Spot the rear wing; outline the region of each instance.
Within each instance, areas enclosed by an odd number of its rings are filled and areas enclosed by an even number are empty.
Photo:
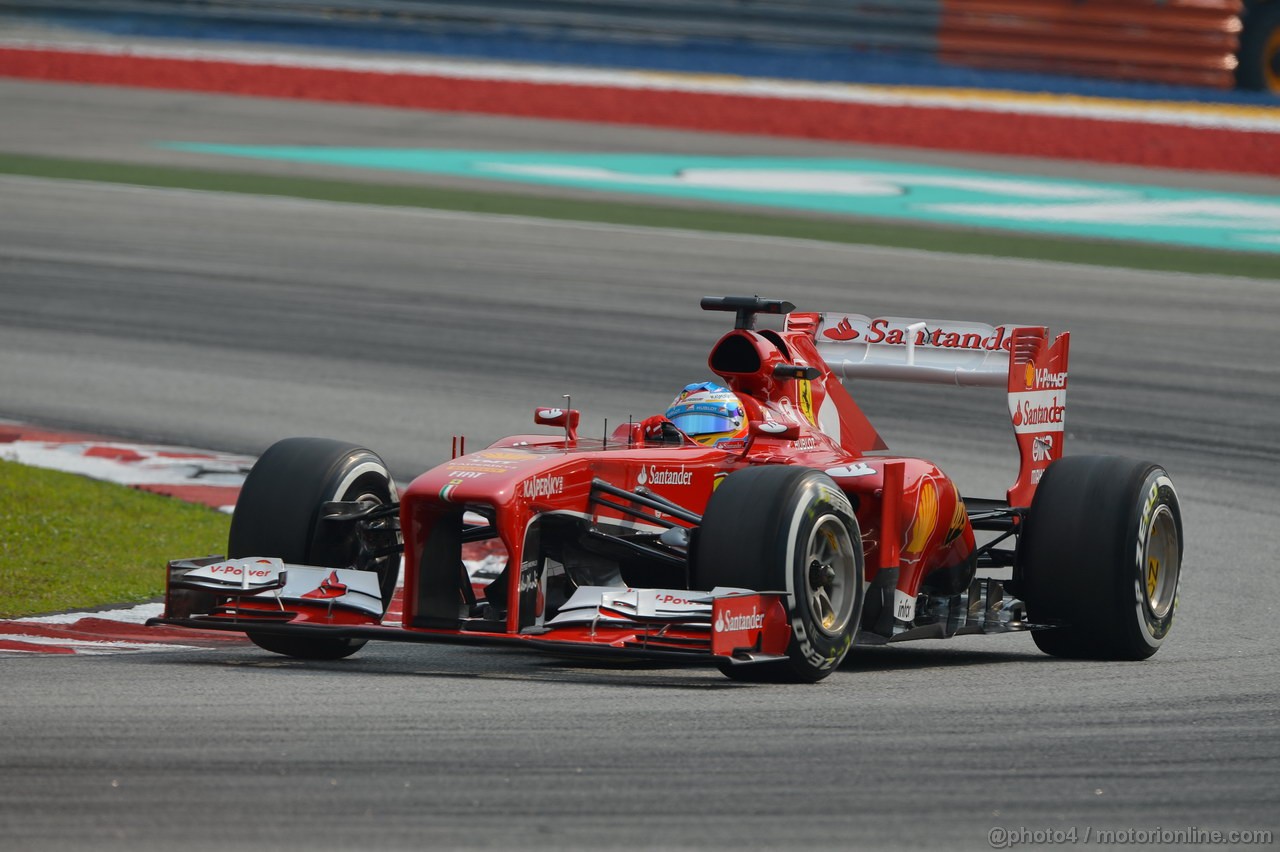
[[[1009,412],[1021,459],[1018,477],[1007,493],[1010,506],[1028,506],[1045,468],[1063,454],[1068,366],[1069,332],[1050,340],[1048,328],[1041,326],[988,325],[979,323],[825,312],[789,314],[787,330],[812,333],[819,353],[835,376],[843,381],[858,378],[955,385],[1005,387]]]

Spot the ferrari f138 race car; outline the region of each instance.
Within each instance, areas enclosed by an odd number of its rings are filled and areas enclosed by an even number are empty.
[[[1055,656],[1133,660],[1151,656],[1167,637],[1176,611],[1182,549],[1180,505],[1167,472],[1155,464],[1108,456],[1063,456],[1069,334],[1050,339],[1047,328],[799,311],[789,302],[755,297],[703,298],[703,309],[733,313],[735,326],[714,344],[707,363],[720,382],[689,386],[669,411],[590,440],[578,434],[579,412],[568,408],[536,408],[534,421],[555,433],[518,435],[455,457],[415,478],[401,496],[383,461],[369,449],[328,439],[290,438],[270,446],[248,475],[234,512],[227,555],[169,562],[163,625],[242,631],[263,649],[299,658],[336,659],[354,653],[369,639],[514,645],[563,654],[634,656],[714,665],[734,679],[814,682],[833,672],[853,645],[1028,630],[1038,648]],[[859,378],[1003,387],[1020,457],[1018,476],[1003,499],[970,497],[931,461],[892,455],[841,381]],[[488,576],[469,573],[467,555],[478,547],[497,554],[501,569]],[[399,624],[384,622],[403,563],[403,613]],[[760,314],[777,316],[778,330],[757,327]]]

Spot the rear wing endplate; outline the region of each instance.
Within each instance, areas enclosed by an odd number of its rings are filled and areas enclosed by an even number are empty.
[[[1044,470],[1063,453],[1069,334],[1064,332],[1051,341],[1046,326],[987,325],[980,323],[897,317],[873,318],[858,314],[827,312],[816,314],[789,314],[788,330],[812,330],[819,354],[838,379],[871,379],[969,386],[1005,387],[1008,398],[1009,413],[1021,459],[1019,474],[1007,497],[1011,506],[1028,506]]]

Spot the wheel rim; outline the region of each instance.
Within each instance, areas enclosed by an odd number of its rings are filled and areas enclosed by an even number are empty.
[[[366,462],[348,472],[344,480],[335,487],[331,500],[344,502],[369,503],[381,506],[395,500],[394,484],[388,479],[382,466]],[[391,556],[380,557],[362,566],[361,561],[361,550],[366,545],[377,545],[377,541],[370,542],[356,533],[347,538],[341,546],[345,560],[356,569],[372,570],[377,576],[383,595],[384,606],[389,606],[394,587],[399,577],[399,559]]]
[[[372,503],[378,506],[386,505],[387,501],[385,497],[371,490],[361,490],[358,494],[341,498],[346,501],[361,503]],[[393,571],[396,567],[392,557],[380,557],[375,562],[375,570],[381,580],[387,572]],[[352,546],[358,551],[360,544],[357,540]]]
[[[1164,618],[1174,606],[1180,570],[1180,552],[1176,519],[1167,505],[1160,505],[1153,514],[1147,533],[1142,562],[1143,584],[1147,605],[1155,618]]]
[[[852,615],[856,600],[857,562],[851,538],[844,523],[835,515],[826,515],[817,522],[811,531],[805,553],[806,576],[805,597],[812,622],[817,629],[829,636],[839,636],[844,632]]]
[[[372,503],[378,506],[384,505],[387,501],[383,496],[370,489],[368,485],[357,482],[338,490],[332,499],[336,501],[354,503]],[[353,535],[349,542],[353,557],[359,546],[359,542]]]

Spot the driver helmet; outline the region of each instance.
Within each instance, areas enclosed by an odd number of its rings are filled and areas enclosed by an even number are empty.
[[[712,382],[700,382],[687,385],[677,396],[665,412],[665,416],[675,424],[682,432],[701,444],[712,446],[720,442],[744,438],[748,432],[748,424],[744,408],[734,393],[727,388]]]

